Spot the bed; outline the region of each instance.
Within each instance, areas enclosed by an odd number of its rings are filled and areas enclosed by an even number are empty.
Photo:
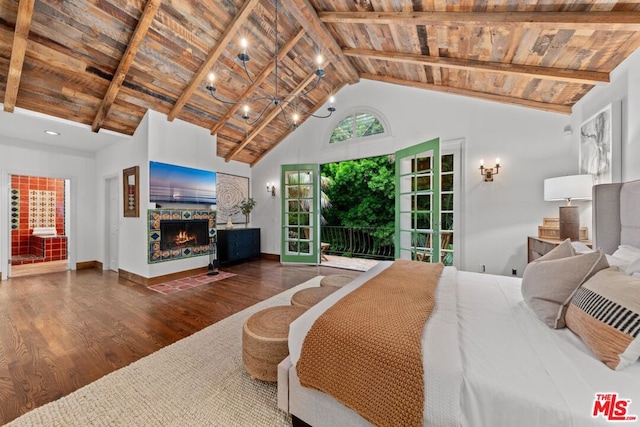
[[[524,279],[460,271],[447,266],[441,275],[436,294],[436,307],[422,333],[422,358],[424,374],[424,393],[423,426],[578,426],[609,425],[617,414],[606,416],[602,404],[593,417],[598,393],[626,401],[625,411],[616,413],[627,419],[625,425],[640,425],[640,363],[636,360],[619,370],[612,369],[599,360],[585,341],[568,328],[553,329],[541,321],[539,316],[523,298],[521,288]],[[315,427],[328,426],[365,426],[372,425],[355,411],[345,406],[329,395],[301,385],[296,370],[304,339],[317,318],[338,301],[387,269],[392,262],[382,262],[309,310],[291,325],[289,339],[290,356],[278,366],[278,406],[300,420]],[[610,256],[624,246],[640,248],[640,181],[594,186],[594,243]]]

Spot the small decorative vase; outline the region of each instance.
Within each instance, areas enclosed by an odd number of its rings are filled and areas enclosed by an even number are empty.
[[[233,229],[233,225],[231,216],[228,216],[227,221],[225,227],[227,229]]]
[[[249,214],[245,214],[245,228],[248,228],[249,220]]]

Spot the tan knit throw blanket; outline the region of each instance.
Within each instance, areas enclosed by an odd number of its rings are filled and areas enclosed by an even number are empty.
[[[317,319],[304,339],[301,354],[296,369],[302,385],[320,390],[333,396],[374,424],[380,426],[421,426],[423,418],[424,394],[424,375],[422,362],[421,337],[424,326],[435,305],[435,290],[444,265],[412,261],[396,260],[392,265],[340,300]]]

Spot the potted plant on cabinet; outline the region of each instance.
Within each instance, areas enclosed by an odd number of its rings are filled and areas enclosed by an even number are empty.
[[[244,214],[245,218],[245,229],[248,225],[249,221],[249,216],[254,207],[256,206],[257,202],[251,197],[247,198],[249,199],[244,200],[236,206],[237,209]]]

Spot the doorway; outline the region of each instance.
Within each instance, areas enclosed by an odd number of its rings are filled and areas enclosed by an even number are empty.
[[[319,179],[318,164],[306,164],[304,165],[281,165],[281,181],[283,185],[282,212],[281,261],[287,263],[295,263],[318,264],[320,259],[319,229],[318,225],[319,219],[318,201],[319,197]]]
[[[463,139],[441,142],[436,140],[416,145],[389,155],[330,163],[321,165],[321,180],[329,179],[328,189],[323,184],[321,192],[320,239],[323,251],[321,261],[325,265],[362,270],[366,270],[379,261],[405,258],[423,261],[441,262],[458,267],[462,264],[461,236],[462,214],[462,172],[461,163]],[[398,178],[394,177],[398,167]]]
[[[118,190],[119,186],[117,177],[111,177],[106,179],[105,185],[106,191],[106,239],[105,258],[107,265],[104,266],[105,269],[118,272],[119,266],[118,262],[119,254],[119,195]]]
[[[15,174],[9,176],[10,188],[9,194],[10,204],[10,238],[9,277],[64,271],[69,269],[68,240],[70,225],[69,205],[70,195],[70,181],[67,179]]]

